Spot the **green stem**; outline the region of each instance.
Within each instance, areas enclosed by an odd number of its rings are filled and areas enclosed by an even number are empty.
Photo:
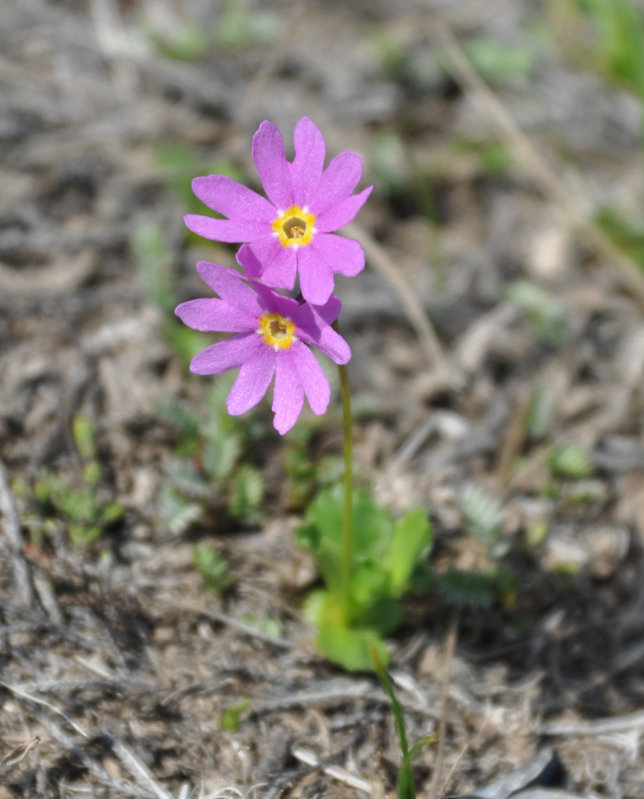
[[[353,522],[352,518],[353,502],[353,435],[350,391],[348,379],[348,371],[345,365],[338,365],[343,416],[344,460],[344,507],[343,511],[341,576],[342,580],[342,603],[345,622],[348,626],[350,619],[350,590],[352,566],[353,534]],[[338,322],[332,323],[336,332],[340,333]]]

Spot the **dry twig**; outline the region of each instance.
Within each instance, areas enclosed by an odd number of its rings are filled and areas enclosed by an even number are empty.
[[[8,545],[6,548],[13,565],[16,593],[20,604],[30,608],[33,604],[33,589],[28,565],[22,553],[22,542],[19,519],[13,495],[4,466],[0,458],[0,511],[4,519],[4,527]]]

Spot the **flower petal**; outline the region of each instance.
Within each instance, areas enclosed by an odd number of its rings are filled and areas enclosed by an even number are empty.
[[[318,257],[311,246],[301,248],[298,257],[298,270],[302,295],[306,301],[315,305],[322,305],[326,303],[333,292],[334,284],[333,273],[325,258]]]
[[[335,297],[331,297],[327,305],[319,307],[304,303],[291,316],[297,327],[297,334],[301,341],[317,347],[328,356],[337,364],[345,364],[351,359],[351,351],[349,345],[326,321],[332,321],[339,315],[335,312],[329,313],[326,306],[334,305],[338,312],[340,303]],[[323,314],[328,315],[326,320]]]
[[[260,276],[262,269],[262,265],[248,244],[243,244],[237,252],[235,257],[237,262],[244,270],[247,276],[251,278],[256,278]]]
[[[314,193],[314,197],[309,205],[311,213],[318,215],[352,193],[362,176],[362,159],[359,154],[348,151],[344,151],[333,158],[323,173]]]
[[[273,424],[276,430],[283,435],[294,425],[302,409],[304,398],[304,390],[295,365],[288,352],[279,353],[276,364],[274,392],[272,407],[275,415]]]
[[[247,361],[263,347],[263,343],[257,333],[253,332],[232,337],[228,339],[211,345],[194,356],[190,365],[190,371],[199,375],[218,374],[241,365]]]
[[[184,222],[189,230],[205,238],[223,242],[246,242],[264,235],[268,229],[266,223],[223,219],[218,219],[196,214],[189,214],[184,216]]]
[[[291,347],[290,353],[311,409],[317,415],[323,414],[327,409],[330,397],[330,387],[326,375],[315,357],[305,344],[300,342]]]
[[[297,262],[296,249],[292,247],[280,247],[279,250],[272,260],[264,264],[261,279],[263,283],[271,287],[290,290],[294,287],[297,269]]]
[[[195,196],[213,210],[227,217],[241,221],[261,221],[270,222],[275,216],[275,209],[266,199],[254,191],[225,175],[211,174],[213,175],[197,177],[192,181],[192,189]]]
[[[293,203],[293,197],[288,164],[285,154],[283,138],[278,128],[269,121],[265,120],[260,125],[253,137],[252,148],[252,154],[263,188],[270,201],[279,209],[285,209]]]
[[[295,126],[294,135],[295,158],[290,165],[290,171],[294,202],[301,206],[307,206],[313,198],[313,193],[319,182],[324,168],[325,152],[325,141],[318,127],[307,117],[302,117]]]
[[[364,268],[365,262],[364,252],[360,243],[356,240],[337,235],[326,233],[317,233],[310,246],[312,253],[311,258],[315,258],[326,263],[333,272],[351,277],[356,275]]]
[[[276,312],[284,316],[295,320],[295,315],[299,312],[300,302],[294,298],[281,293],[265,285],[261,282],[257,281],[255,287],[260,298],[263,308],[269,312]]]
[[[253,254],[260,264],[262,272],[268,263],[275,259],[278,254],[284,249],[276,235],[271,234],[252,241],[249,245]]]
[[[182,303],[175,308],[175,314],[188,326],[196,330],[207,332],[231,332],[254,331],[257,326],[257,315],[245,313],[238,308],[233,307],[223,300],[211,298],[196,299]]]
[[[340,229],[353,220],[371,193],[373,186],[370,186],[358,194],[349,196],[329,207],[317,216],[315,224],[316,230],[320,232],[328,232]]]
[[[333,295],[324,305],[316,306],[314,310],[317,315],[318,315],[329,325],[337,319],[341,310],[342,305],[340,300]]]
[[[272,348],[265,346],[260,337],[256,337],[259,343],[259,349],[243,364],[227,398],[227,410],[232,415],[240,415],[256,405],[263,397],[272,379],[278,354]]]
[[[199,261],[196,266],[197,271],[201,278],[225,301],[230,305],[244,312],[258,316],[263,311],[256,292],[245,282],[241,273],[236,270],[206,261]]]

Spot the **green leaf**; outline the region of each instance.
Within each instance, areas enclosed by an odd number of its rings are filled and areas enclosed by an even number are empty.
[[[100,466],[97,461],[91,461],[85,465],[83,472],[83,477],[86,483],[92,487],[96,487],[100,480],[101,474]]]
[[[81,458],[88,460],[96,457],[96,449],[93,429],[89,420],[81,414],[77,414],[73,419],[72,424],[72,430],[75,445]]]
[[[138,273],[139,279],[146,296],[151,303],[166,311],[170,311],[176,303],[174,288],[175,269],[170,247],[167,243],[162,229],[157,222],[147,222],[137,228],[133,235],[131,242],[133,257]]]
[[[350,671],[373,671],[373,661],[370,654],[371,649],[377,651],[381,661],[386,665],[389,661],[389,655],[385,643],[376,631],[364,628],[349,628],[333,624],[320,626],[316,642],[319,649],[328,659]]]
[[[202,513],[202,506],[196,503],[185,501],[171,486],[166,485],[161,490],[157,505],[161,526],[167,531],[175,535],[180,535],[191,527],[200,517]]]
[[[110,502],[101,509],[100,518],[100,524],[102,527],[106,527],[118,521],[123,517],[124,511],[123,507],[118,502]]]
[[[495,598],[494,577],[488,573],[459,571],[451,567],[447,571],[436,576],[437,585],[441,594],[447,602],[458,607],[483,608],[490,608]]]
[[[341,551],[344,507],[344,490],[342,484],[319,492],[307,510],[303,527],[307,530],[301,543],[315,554],[329,553],[339,559]],[[353,496],[353,560],[357,563],[368,560],[381,561],[387,554],[393,530],[393,522],[388,511],[377,506],[368,492],[361,490],[355,490]],[[312,533],[312,527],[317,531]]]
[[[562,477],[575,478],[581,478],[590,476],[594,471],[594,467],[585,450],[578,446],[573,444],[568,444],[557,448],[552,453],[550,457],[550,466],[554,474]]]
[[[219,441],[208,440],[203,455],[204,466],[207,472],[216,482],[220,483],[230,477],[242,455],[242,441],[239,435],[232,433],[221,434]]]
[[[553,393],[546,385],[540,385],[535,388],[532,394],[529,407],[526,428],[527,436],[530,441],[537,441],[546,438],[551,429],[555,406],[555,398]]]
[[[66,514],[72,522],[82,523],[83,522],[92,522],[96,515],[95,495],[93,486],[84,485],[76,489],[65,489],[59,496],[56,503],[62,512]]]
[[[460,508],[465,520],[469,532],[485,545],[491,557],[500,557],[507,553],[509,542],[501,539],[505,513],[503,507],[496,497],[481,487],[474,484],[468,484],[463,491],[460,498]]]
[[[193,546],[192,551],[193,561],[197,569],[200,573],[207,588],[215,593],[220,594],[225,592],[232,585],[233,581],[229,573],[228,565],[221,553],[214,548],[209,546]]]
[[[209,482],[205,480],[203,476],[192,460],[181,459],[170,463],[167,468],[168,478],[169,483],[178,493],[187,498],[197,500],[205,500],[212,496],[213,490]]]
[[[85,548],[89,547],[101,537],[102,529],[99,525],[90,526],[88,527],[81,524],[71,523],[69,529],[69,536],[70,540],[73,545],[81,548]]]
[[[412,574],[417,564],[427,555],[432,543],[432,529],[425,510],[421,508],[410,511],[395,523],[388,556],[388,568],[391,592],[399,597],[406,589]]]
[[[534,50],[522,43],[521,45],[512,46],[495,38],[484,36],[477,36],[469,40],[465,46],[465,50],[477,71],[487,80],[491,82],[504,82],[513,80],[517,77],[524,77],[529,75],[535,67],[537,61]]]
[[[249,698],[244,698],[237,702],[236,704],[225,709],[221,715],[220,722],[221,729],[226,731],[235,732],[238,728],[243,714],[250,706],[251,703]]]
[[[186,404],[173,399],[158,403],[157,410],[161,417],[174,427],[179,438],[177,450],[180,455],[195,455],[200,426],[200,420],[197,414],[190,408]]]
[[[389,577],[386,570],[381,564],[370,561],[361,564],[355,568],[351,578],[351,598],[357,609],[357,614],[360,618],[360,611],[366,610],[381,597],[387,595],[389,587]]]
[[[230,494],[228,510],[234,518],[246,521],[251,521],[257,518],[264,494],[264,479],[262,474],[256,469],[248,465],[242,465],[234,476]]]

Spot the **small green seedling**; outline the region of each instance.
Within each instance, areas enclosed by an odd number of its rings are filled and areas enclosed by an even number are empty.
[[[192,550],[193,561],[195,566],[201,575],[207,588],[217,594],[223,594],[232,586],[233,580],[229,572],[228,564],[219,551],[212,547],[208,546],[194,546]]]
[[[246,698],[242,698],[239,702],[225,709],[222,713],[220,720],[221,729],[228,732],[233,732],[237,731],[243,715],[250,706],[250,699]]]
[[[263,423],[256,419],[249,423],[227,414],[225,400],[232,381],[224,377],[218,383],[214,383],[208,392],[204,408],[197,412],[176,401],[166,403],[159,408],[161,414],[175,429],[177,436],[176,450],[178,458],[168,465],[166,478],[161,489],[158,508],[161,525],[166,531],[176,535],[182,534],[203,517],[205,511],[210,508],[224,509],[231,518],[246,523],[256,522],[266,486],[260,470],[247,462],[257,442],[263,437],[265,429]]]
[[[412,763],[415,758],[423,748],[437,741],[437,735],[424,736],[416,741],[410,748],[408,744],[405,721],[402,707],[395,694],[393,683],[382,660],[376,648],[370,648],[369,653],[376,674],[383,688],[390,699],[398,738],[402,756],[401,766],[397,778],[396,786],[398,799],[415,799],[415,792],[413,780]]]
[[[81,415],[77,415],[72,422],[72,431],[77,451],[83,462],[81,479],[73,484],[59,475],[46,471],[38,480],[34,488],[35,498],[40,505],[43,515],[53,518],[62,523],[71,543],[75,546],[87,548],[96,542],[108,528],[120,520],[123,515],[123,507],[118,503],[107,499],[101,488],[101,469],[98,462],[93,428],[88,420]]]
[[[550,457],[550,467],[554,475],[567,478],[586,478],[593,474],[594,470],[593,465],[584,449],[574,444],[568,444],[559,447],[553,451]]]

